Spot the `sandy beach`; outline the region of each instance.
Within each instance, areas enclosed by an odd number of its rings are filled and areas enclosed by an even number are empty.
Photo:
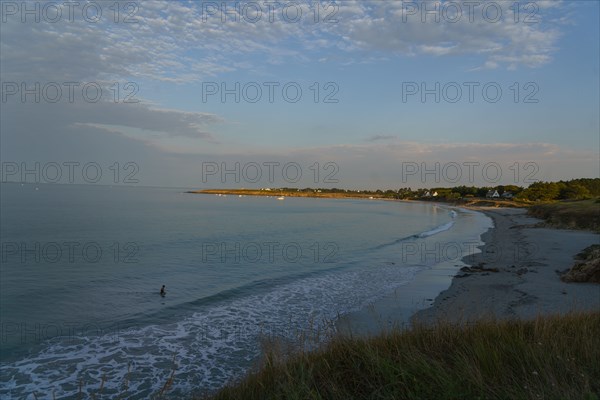
[[[565,313],[574,310],[600,310],[600,285],[596,284],[561,282],[559,272],[569,269],[574,264],[574,256],[590,245],[600,243],[600,235],[590,232],[538,227],[541,220],[528,216],[523,208],[476,208],[494,220],[494,227],[482,235],[483,246],[480,253],[465,256],[460,265],[456,263],[424,271],[416,277],[409,287],[401,287],[395,293],[377,301],[368,308],[348,315],[340,319],[338,326],[342,332],[349,330],[354,334],[376,334],[383,329],[400,326],[417,321],[428,324],[441,320],[466,323],[485,317],[493,317],[502,319],[519,318],[532,318],[540,314]],[[466,272],[463,264],[474,269],[478,272]],[[449,288],[447,276],[453,276]]]
[[[526,216],[525,209],[507,209],[492,208],[480,210],[493,219],[495,227],[483,235],[484,245],[481,253],[466,257],[463,261],[472,266],[481,266],[486,269],[497,269],[498,272],[457,273],[450,287],[437,297],[432,307],[422,310],[413,316],[413,321],[433,322],[440,319],[467,322],[485,316],[501,318],[532,318],[539,314],[565,313],[574,310],[600,310],[600,285],[596,284],[562,282],[557,271],[564,271],[573,265],[574,256],[590,245],[600,243],[600,235],[591,232],[564,230],[534,227],[540,220]]]

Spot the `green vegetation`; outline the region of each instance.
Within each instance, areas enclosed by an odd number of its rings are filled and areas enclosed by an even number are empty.
[[[296,188],[256,189],[244,189],[208,190],[194,191],[191,193],[249,195],[303,197],[348,198],[372,198],[395,199],[445,201],[466,204],[476,199],[487,198],[496,191],[500,198],[490,198],[489,201],[509,201],[517,205],[523,206],[535,202],[544,202],[560,200],[578,200],[596,197],[600,197],[600,178],[593,179],[577,179],[569,181],[551,182],[536,182],[526,188],[514,185],[502,185],[490,187],[460,186],[449,188],[441,187],[437,188],[421,189],[401,188],[396,190],[350,190],[335,188],[308,188],[300,189]]]
[[[276,352],[267,352],[262,368],[240,381],[223,389],[212,398],[217,399],[465,399],[598,399],[600,394],[600,313],[574,313],[564,316],[540,317],[534,321],[483,321],[461,327],[447,324],[440,324],[432,328],[418,326],[406,331],[397,330],[368,339],[338,337],[322,349],[314,352],[302,352],[282,359]]]
[[[573,200],[582,200],[600,196],[600,179],[577,179],[569,181],[549,182],[538,182],[534,183],[520,193],[517,197],[523,199],[531,201]]]
[[[600,232],[600,203],[596,200],[584,200],[580,201],[564,201],[544,204],[534,205],[529,208],[529,214],[540,219],[544,219],[549,226],[566,229],[580,229]]]
[[[455,205],[473,207],[528,207],[530,215],[545,220],[548,225],[555,228],[590,230],[600,232],[600,178],[593,179],[577,179],[569,181],[551,182],[537,182],[526,188],[510,185],[491,187],[459,186],[452,188],[441,188],[419,189],[403,188],[396,190],[349,190],[334,188],[306,188],[302,189],[292,188],[260,189],[214,189],[195,191],[189,193],[246,195],[255,196],[315,197],[326,198],[338,198],[391,199],[447,202]]]
[[[441,188],[419,189],[403,188],[396,190],[350,190],[334,188],[306,188],[302,189],[292,188],[262,189],[214,189],[195,191],[189,193],[268,196],[338,198],[393,199],[446,202],[461,206],[484,207],[528,207],[530,215],[546,220],[547,225],[558,228],[590,230],[600,232],[600,200],[592,199],[600,197],[600,178],[593,179],[577,179],[569,181],[551,182],[536,182],[526,188],[513,185],[504,185],[493,187],[458,186],[453,188]],[[498,197],[491,197],[497,193]]]
[[[566,282],[581,282],[600,283],[600,245],[592,245],[576,256],[577,263],[565,274],[560,278]]]

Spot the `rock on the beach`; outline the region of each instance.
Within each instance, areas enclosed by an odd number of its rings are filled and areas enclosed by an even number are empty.
[[[519,275],[519,276],[524,274],[528,272],[528,269],[526,268],[521,268],[515,272],[517,273],[515,274]]]

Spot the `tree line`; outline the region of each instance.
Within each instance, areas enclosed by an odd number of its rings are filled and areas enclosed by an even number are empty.
[[[499,195],[510,193],[509,197],[519,200],[533,201],[578,200],[600,197],[600,178],[581,178],[567,181],[549,182],[536,182],[527,187],[523,187],[515,185],[504,185],[479,187],[475,186],[460,186],[449,188],[442,187],[425,189],[412,189],[408,187],[395,190],[351,190],[335,188],[307,188],[303,189],[287,188],[281,190],[292,191],[330,193],[359,193],[363,195],[370,195],[379,197],[399,199],[420,199],[429,198],[433,199],[456,200],[474,198],[485,198],[491,192],[497,191]]]

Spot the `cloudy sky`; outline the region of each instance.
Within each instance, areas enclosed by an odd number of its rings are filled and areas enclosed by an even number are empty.
[[[310,186],[360,188],[423,187],[497,183],[526,185],[534,181],[600,176],[599,77],[599,3],[595,1],[541,1],[516,3],[512,0],[489,2],[433,1],[243,2],[234,3],[189,1],[1,2],[1,150],[3,180],[14,180],[20,176],[13,166],[32,168],[73,162],[99,165],[104,175],[101,183],[111,183],[115,162],[121,171],[118,182],[131,171],[140,185],[178,187],[225,187]]]

